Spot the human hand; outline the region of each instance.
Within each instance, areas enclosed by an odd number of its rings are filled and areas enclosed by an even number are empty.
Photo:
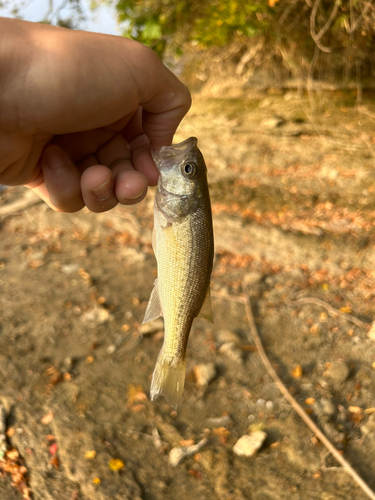
[[[154,52],[137,42],[119,37],[70,30],[10,19],[0,18],[0,185],[25,185],[34,190],[55,211],[76,212],[86,205],[92,212],[101,212],[111,209],[119,203],[127,205],[141,201],[146,194],[148,185],[156,185],[158,174],[150,154],[149,146],[159,147],[170,144],[177,126],[190,107],[191,99],[189,91],[163,64]]]

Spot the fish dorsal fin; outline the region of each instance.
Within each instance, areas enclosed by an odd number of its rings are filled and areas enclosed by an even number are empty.
[[[213,323],[212,310],[211,303],[210,286],[208,286],[204,303],[203,304],[199,314],[198,313],[198,317],[201,317],[207,320],[212,323]]]
[[[151,321],[163,315],[158,288],[158,280],[156,279],[152,290],[150,298],[148,303],[143,321],[143,324]]]

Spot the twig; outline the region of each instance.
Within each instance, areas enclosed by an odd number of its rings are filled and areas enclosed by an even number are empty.
[[[216,298],[225,300],[238,303],[243,303],[243,299],[241,297],[233,296],[229,295],[225,293],[220,293],[212,291],[211,292],[211,296]]]
[[[28,208],[36,204],[42,203],[42,201],[39,197],[32,195],[26,195],[19,199],[14,202],[3,205],[0,208],[0,218],[4,218],[15,214]]]
[[[306,298],[301,298],[294,301],[289,300],[289,298],[287,298],[284,303],[288,306],[294,307],[305,304],[312,304],[317,305],[326,309],[328,313],[332,316],[338,316],[354,324],[359,327],[367,330],[371,326],[370,323],[363,322],[350,314],[344,313],[338,310],[330,305],[326,302],[317,298],[311,297],[304,297]]]
[[[352,35],[359,25],[360,22],[362,18],[366,15],[368,10],[372,7],[372,3],[371,1],[367,3],[364,9],[356,20],[356,21],[351,23],[351,26],[349,30],[349,34]]]
[[[251,308],[250,300],[248,294],[246,284],[244,284],[243,289],[245,293],[243,299],[251,335],[247,334],[249,341],[253,340],[257,348],[260,357],[268,373],[271,377],[280,391],[295,411],[333,456],[342,466],[344,470],[350,474],[355,481],[367,495],[370,499],[375,500],[375,494],[351,466],[347,460],[343,457],[327,438],[311,419],[289,392],[281,380],[272,366],[265,352],[257,330]]]
[[[321,51],[328,53],[331,52],[332,49],[323,45],[320,41],[322,37],[327,31],[331,25],[337,13],[340,2],[337,0],[335,2],[335,4],[327,21],[321,30],[317,34],[315,31],[315,23],[317,11],[320,4],[321,0],[315,0],[315,2],[311,13],[310,20],[310,33],[314,41]]]

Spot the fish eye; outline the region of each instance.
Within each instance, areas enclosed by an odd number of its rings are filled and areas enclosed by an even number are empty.
[[[195,176],[196,172],[196,167],[194,163],[192,162],[187,162],[189,163],[185,163],[182,167],[182,171],[183,175],[187,178],[192,178]]]

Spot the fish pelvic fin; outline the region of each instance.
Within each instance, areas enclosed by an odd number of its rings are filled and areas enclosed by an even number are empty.
[[[151,400],[155,400],[161,395],[165,397],[168,403],[176,409],[181,399],[185,382],[186,362],[185,360],[171,361],[165,355],[162,350],[159,355],[154,371],[152,379],[150,392]]]
[[[158,281],[157,278],[154,282],[154,284],[148,304],[146,310],[145,315],[143,320],[143,324],[147,323],[154,320],[163,315],[163,313],[159,294],[158,287]]]

